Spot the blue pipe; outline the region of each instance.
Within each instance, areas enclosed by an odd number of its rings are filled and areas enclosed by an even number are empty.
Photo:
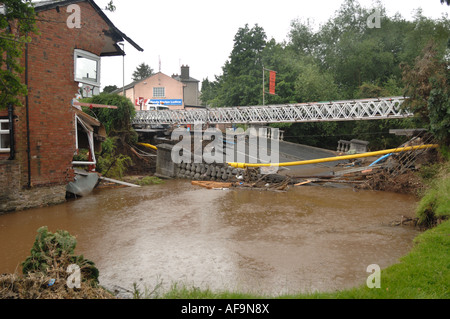
[[[384,155],[373,162],[369,165],[369,167],[374,165],[384,160],[388,157],[392,155],[394,153],[391,153]]]

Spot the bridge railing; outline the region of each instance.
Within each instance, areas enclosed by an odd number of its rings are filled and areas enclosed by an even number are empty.
[[[333,121],[361,120],[378,119],[403,118],[412,116],[413,114],[401,108],[405,98],[403,97],[389,97],[385,98],[337,101],[310,103],[259,106],[214,108],[206,109],[182,110],[138,111],[132,123],[138,125],[149,124],[175,124],[182,125],[199,123],[208,124],[218,124],[241,123],[245,124],[258,123],[262,124],[271,123],[308,122]]]

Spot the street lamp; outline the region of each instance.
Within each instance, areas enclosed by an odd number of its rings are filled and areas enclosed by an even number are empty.
[[[122,47],[123,61],[123,95],[125,98],[125,62],[124,64],[125,58],[124,43],[117,43]]]

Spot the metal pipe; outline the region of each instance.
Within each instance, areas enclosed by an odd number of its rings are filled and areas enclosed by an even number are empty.
[[[395,153],[413,150],[431,148],[436,148],[440,145],[434,144],[427,144],[425,145],[404,147],[398,148],[379,151],[356,154],[325,158],[310,160],[292,162],[278,163],[240,163],[230,162],[227,164],[235,168],[258,167],[266,167],[289,166],[293,166],[313,164],[343,160],[360,158],[374,156],[383,155],[391,153]]]
[[[91,162],[85,161],[87,162],[83,161],[72,161],[72,163],[70,164],[75,165],[96,165],[96,162],[94,161],[89,161]]]
[[[138,145],[140,145],[151,148],[155,150],[157,150],[157,147],[153,145],[146,143],[138,143]]]
[[[9,160],[14,160],[15,156],[14,130],[13,111],[13,105],[12,103],[8,103],[8,116],[9,128],[9,132],[10,146],[9,144],[10,151],[10,155]],[[7,71],[11,72],[12,74],[12,69],[11,69],[9,52],[6,53],[7,58],[6,59],[6,63]],[[7,28],[7,32],[11,34],[11,27],[9,23],[8,22]],[[7,11],[7,7],[5,4],[5,14]]]
[[[31,156],[30,135],[30,131],[29,110],[29,96],[28,91],[26,97],[25,95],[26,103],[25,101],[26,111],[26,121],[27,143],[27,162],[28,178],[27,187],[31,189]],[[25,45],[25,84],[28,90],[28,58],[29,48],[28,41]]]
[[[124,43],[118,43],[118,45],[122,46],[122,54],[123,58],[122,65],[122,73],[123,86],[122,91],[124,98],[125,96],[125,58]]]
[[[10,155],[9,160],[14,160],[15,158],[15,146],[14,127],[14,123],[13,108],[13,104],[11,103],[9,104],[8,105],[8,115],[9,125],[10,145]]]

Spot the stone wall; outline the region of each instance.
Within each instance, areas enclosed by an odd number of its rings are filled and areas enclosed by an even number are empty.
[[[243,170],[230,167],[228,164],[219,164],[215,163],[211,164],[203,163],[182,163],[176,165],[176,177],[181,178],[204,181],[229,181],[234,180],[236,176],[243,175]]]
[[[21,173],[19,161],[0,160],[0,188],[0,214],[7,212],[16,211],[36,207],[46,206],[65,202],[66,190],[66,186],[64,185],[41,187],[37,187],[29,189],[24,189],[21,187],[20,180]]]
[[[14,211],[18,211],[31,208],[49,206],[66,202],[66,185],[61,185],[59,186],[39,187],[28,189],[22,189],[12,192],[8,194],[8,200],[3,200],[3,197],[0,201],[0,214]]]

